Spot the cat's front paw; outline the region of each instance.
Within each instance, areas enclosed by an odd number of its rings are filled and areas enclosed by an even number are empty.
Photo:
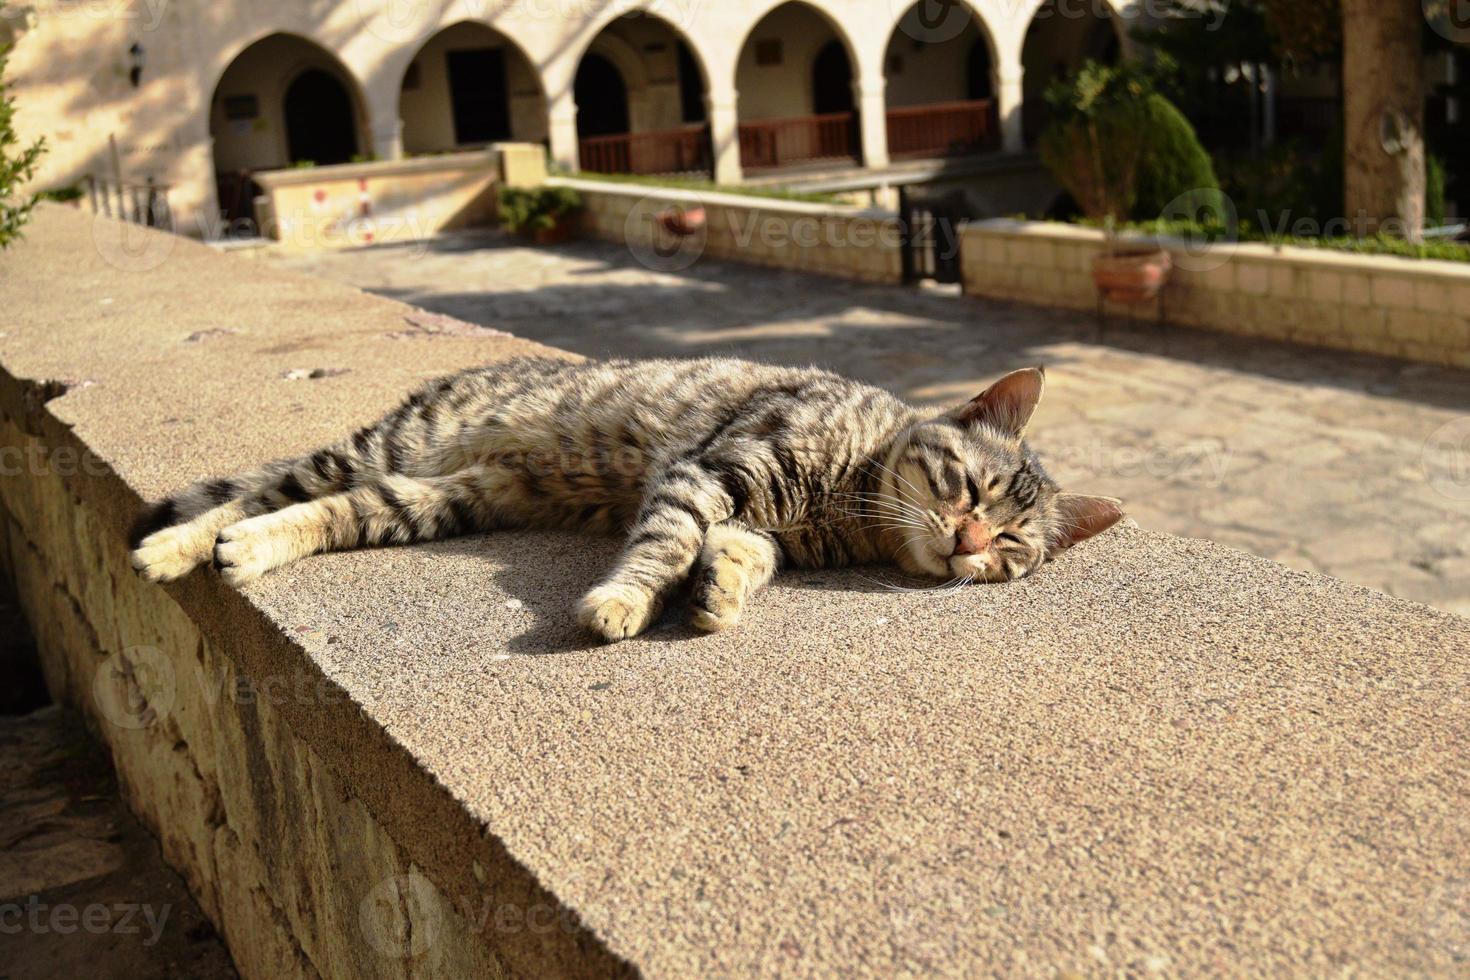
[[[145,537],[131,555],[131,564],[143,579],[152,582],[173,581],[185,575],[209,558],[212,539],[201,535],[187,524],[165,528]]]
[[[244,521],[220,530],[213,552],[213,561],[224,579],[232,585],[240,586],[258,578],[275,566],[268,536],[254,531],[250,526],[250,521]]]
[[[656,603],[646,590],[633,586],[616,583],[608,583],[596,587],[586,594],[579,603],[578,618],[582,625],[608,642],[615,642],[637,636],[655,617],[658,611]]]
[[[735,625],[741,614],[748,591],[748,585],[744,569],[724,556],[717,556],[704,570],[695,583],[692,600],[692,623],[698,629],[709,632],[725,630]]]

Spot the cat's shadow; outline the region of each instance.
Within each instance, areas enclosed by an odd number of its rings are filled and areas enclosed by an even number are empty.
[[[549,655],[590,651],[607,648],[576,621],[575,604],[610,569],[621,547],[620,539],[583,537],[569,532],[543,531],[507,531],[449,540],[421,546],[441,554],[484,561],[494,566],[491,577],[497,589],[518,603],[518,616],[530,615],[531,624],[506,642],[507,652],[524,655]],[[890,567],[871,566],[848,569],[795,569],[782,572],[775,581],[778,587],[874,594],[891,592],[896,588],[921,588],[935,583],[909,578]],[[657,621],[639,639],[659,643],[691,643],[709,636],[690,625],[688,587],[674,595]]]

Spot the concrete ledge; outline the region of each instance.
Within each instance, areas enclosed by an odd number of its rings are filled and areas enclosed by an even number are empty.
[[[1167,237],[1123,235],[1125,243],[1163,247],[1174,255],[1176,267],[1159,300],[1135,306],[1104,305],[1107,314],[1385,355],[1450,366],[1470,367],[1470,263],[1422,260],[1253,243],[1205,245]],[[1090,272],[1092,259],[1107,247],[1102,231],[1065,224],[998,219],[970,223],[962,234],[964,289],[971,294],[1089,310],[1099,307]]]
[[[93,719],[139,812],[220,928],[246,977],[783,973],[1283,973],[1450,974],[1470,957],[1464,855],[1469,852],[1470,621],[1204,543],[1124,528],[1080,547],[1027,582],[931,597],[882,591],[862,572],[797,573],[779,580],[734,634],[697,638],[675,617],[638,642],[587,649],[568,609],[615,547],[556,534],[492,535],[419,548],[320,556],[236,592],[208,571],[160,591],[126,571],[122,534],[141,497],[323,442],[391,405],[416,379],[528,349],[510,337],[421,328],[425,314],[339,286],[239,261],[185,241],[143,274],[107,263],[83,215],[44,207],[21,247],[0,256],[0,401],[6,554],[43,647],[48,683]]]
[[[552,178],[548,183],[575,188],[585,200],[583,228],[596,237],[627,244],[635,257],[650,268],[684,269],[705,256],[868,281],[898,283],[902,278],[901,230],[896,215],[885,210],[846,205],[809,202],[567,178]],[[665,209],[703,207],[707,214],[706,226],[694,235],[678,239],[660,228],[655,217]]]

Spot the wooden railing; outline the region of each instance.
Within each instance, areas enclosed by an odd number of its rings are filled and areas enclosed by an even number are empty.
[[[708,127],[701,125],[678,129],[582,138],[579,142],[580,169],[591,172],[641,174],[706,173],[711,171],[711,154]]]
[[[739,126],[740,156],[744,170],[766,169],[826,160],[855,161],[859,155],[856,113],[847,112],[743,123]]]
[[[994,148],[998,131],[994,102],[990,100],[977,100],[940,103],[891,109],[886,113],[889,155],[895,159],[929,158],[962,155]]]
[[[127,182],[104,177],[88,176],[86,180],[90,205],[94,213],[152,227],[173,231],[174,223],[168,199],[170,187],[156,182],[150,177],[143,183]]]

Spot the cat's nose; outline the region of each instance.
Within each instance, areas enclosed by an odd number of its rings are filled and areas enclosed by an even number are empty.
[[[975,521],[971,520],[961,525],[956,532],[955,555],[967,555],[983,553],[988,550],[994,537],[989,526],[982,521]]]

